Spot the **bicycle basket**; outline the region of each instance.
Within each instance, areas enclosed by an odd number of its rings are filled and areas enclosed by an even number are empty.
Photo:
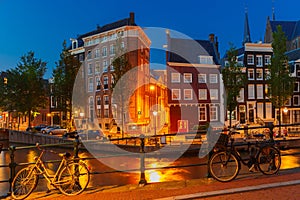
[[[226,147],[229,141],[229,136],[227,134],[223,134],[223,132],[218,139],[217,143],[216,144],[217,147]]]

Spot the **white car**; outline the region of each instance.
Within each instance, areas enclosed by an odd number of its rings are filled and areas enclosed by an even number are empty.
[[[53,128],[58,127],[56,126],[48,126],[46,127],[41,129],[41,131],[43,134],[47,133],[47,131]]]

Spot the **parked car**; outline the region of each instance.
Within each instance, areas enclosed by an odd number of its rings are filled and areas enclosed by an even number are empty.
[[[59,126],[57,126],[55,127],[50,129],[46,131],[46,134],[53,135],[63,135],[67,133],[68,131],[68,130]]]
[[[68,132],[63,134],[63,137],[66,138],[76,138],[76,136],[80,137],[78,135],[78,131],[71,131],[73,132]]]
[[[101,130],[86,130],[82,131],[78,133],[79,139],[84,140],[98,140],[106,138],[104,136],[104,135]]]
[[[41,129],[41,131],[43,134],[47,133],[47,131],[53,128],[58,127],[60,126],[55,126],[57,125],[53,126],[48,126],[44,128]]]
[[[45,124],[41,124],[33,127],[35,131],[41,131],[41,129],[46,127],[46,125]]]

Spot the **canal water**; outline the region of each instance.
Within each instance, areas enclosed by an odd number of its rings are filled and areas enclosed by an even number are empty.
[[[110,157],[109,155],[101,153],[97,154],[102,159],[95,159],[95,154],[91,154],[87,151],[80,151],[79,156],[83,158],[92,158],[86,160],[86,161],[92,172],[97,173],[92,175],[89,187],[96,186],[107,186],[131,184],[138,184],[140,179],[140,175],[139,171],[140,167],[139,153],[134,156],[126,156]],[[205,164],[208,160],[205,158],[199,159],[196,153],[191,155],[185,155],[179,158],[172,163],[171,166],[185,166],[181,167],[162,169],[154,169],[165,165],[170,159],[166,156],[159,156],[145,159],[145,168],[149,168],[145,172],[145,177],[148,183],[195,179],[201,178],[207,176],[207,167]],[[15,159],[16,163],[21,163],[34,162],[34,157],[40,154],[36,148],[29,149],[17,150],[15,154]],[[299,155],[291,155],[287,156],[282,156],[282,162],[281,169],[287,169],[300,167],[300,160]],[[129,172],[112,172],[115,170],[102,163],[116,162],[116,158],[118,163],[123,164],[122,169],[136,169],[135,171]],[[0,154],[0,166],[7,164],[10,162],[9,152],[3,151]],[[10,170],[7,168],[0,167],[0,181],[9,179]],[[6,195],[9,190],[9,183],[0,183],[0,197]],[[43,158],[44,161],[51,160],[59,160],[58,155],[48,152]],[[40,179],[40,183],[35,191],[47,191],[47,186],[45,180]],[[68,152],[72,153],[72,149],[55,147],[51,149],[57,152]],[[58,164],[54,164],[48,163],[47,166],[54,172]],[[282,152],[282,154],[289,154],[299,152],[299,150],[287,150]],[[6,148],[10,145],[18,145],[0,141]],[[200,163],[204,164],[199,166],[194,166]],[[246,171],[245,166],[242,170]],[[17,167],[18,171],[21,167]]]

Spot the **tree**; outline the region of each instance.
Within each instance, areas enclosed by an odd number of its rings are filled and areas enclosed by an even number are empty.
[[[77,74],[78,71],[81,65],[81,64],[78,59],[71,55],[71,54],[68,50],[66,45],[66,41],[63,42],[63,47],[62,51],[60,55],[60,60],[56,63],[56,67],[53,71],[54,84],[53,85],[54,91],[53,89],[53,94],[56,99],[57,103],[57,107],[63,112],[63,116],[67,117],[68,116],[72,116],[72,97],[74,84]]]
[[[226,104],[226,107],[230,114],[230,123],[229,125],[231,128],[232,124],[232,113],[236,108],[238,104],[237,98],[239,95],[240,91],[245,85],[247,80],[246,77],[245,73],[242,72],[242,66],[239,65],[237,61],[237,56],[238,52],[236,48],[231,44],[230,43],[230,48],[227,52],[227,59],[228,63],[222,70],[222,75],[226,96],[225,100]]]
[[[270,73],[266,74],[267,77],[267,82],[268,86],[267,95],[269,99],[274,107],[279,109],[279,114],[278,118],[279,126],[281,125],[281,109],[288,101],[291,97],[293,93],[294,82],[294,78],[290,76],[290,74],[287,55],[285,55],[286,49],[286,42],[287,40],[284,32],[283,31],[281,26],[277,26],[277,30],[273,34],[273,41],[272,45],[273,51],[273,55],[271,59],[271,63],[268,67]],[[280,127],[279,129],[279,137],[280,135]]]
[[[45,86],[45,80],[43,79],[46,69],[46,62],[44,62],[40,59],[35,58],[34,52],[31,51],[26,54],[22,56],[16,68],[6,71],[7,78],[6,91],[6,110],[11,111],[15,111],[27,115],[29,119],[28,122],[28,126],[31,126],[32,112],[37,112],[40,108],[45,107],[47,100],[47,89]]]

